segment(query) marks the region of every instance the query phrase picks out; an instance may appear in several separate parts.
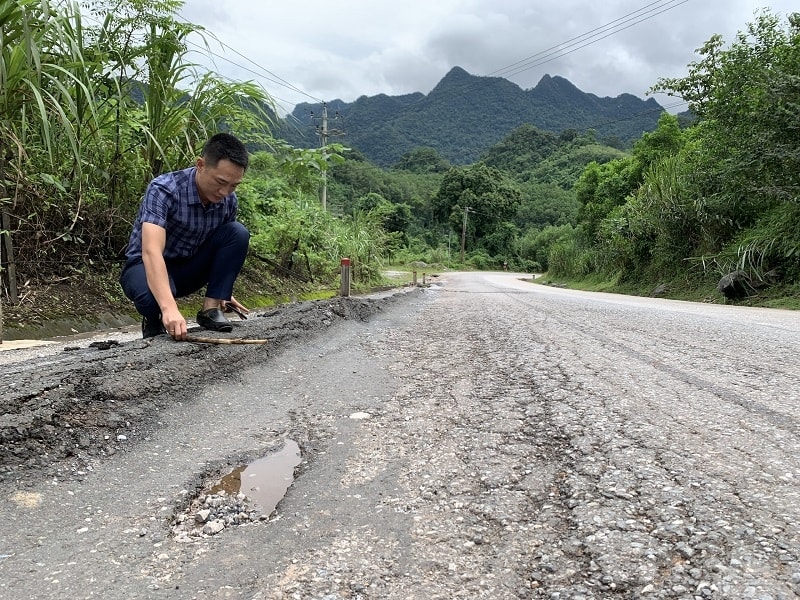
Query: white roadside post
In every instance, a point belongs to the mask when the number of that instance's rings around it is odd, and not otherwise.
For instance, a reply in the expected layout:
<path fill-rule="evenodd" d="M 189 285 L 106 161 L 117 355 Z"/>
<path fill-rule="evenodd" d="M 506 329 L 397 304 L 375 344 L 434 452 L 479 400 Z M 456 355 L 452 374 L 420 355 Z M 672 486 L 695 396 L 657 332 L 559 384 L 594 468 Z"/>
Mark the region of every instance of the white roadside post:
<path fill-rule="evenodd" d="M 351 269 L 350 258 L 341 258 L 341 279 L 340 296 L 345 297 L 350 297 L 350 287 Z"/>

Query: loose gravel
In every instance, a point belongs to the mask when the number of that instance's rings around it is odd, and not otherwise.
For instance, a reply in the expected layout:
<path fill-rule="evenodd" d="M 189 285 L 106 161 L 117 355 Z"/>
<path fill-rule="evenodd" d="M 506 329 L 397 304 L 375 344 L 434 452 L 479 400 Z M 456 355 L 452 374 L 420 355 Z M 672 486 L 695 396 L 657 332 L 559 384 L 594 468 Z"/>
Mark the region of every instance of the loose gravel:
<path fill-rule="evenodd" d="M 267 598 L 548 598 L 552 600 L 616 598 L 706 598 L 784 600 L 800 596 L 800 429 L 794 413 L 800 382 L 798 329 L 758 328 L 749 323 L 643 308 L 630 309 L 605 303 L 473 288 L 454 278 L 406 329 L 391 329 L 370 350 L 389 360 L 391 373 L 401 383 L 396 394 L 365 424 L 341 482 L 341 495 L 361 495 L 371 484 L 396 474 L 395 487 L 364 499 L 377 520 L 373 528 L 343 526 L 332 542 L 292 558 L 286 570 L 270 576 L 262 594 Z M 385 514 L 399 514 L 407 529 L 402 535 L 383 530 L 377 522 Z"/>

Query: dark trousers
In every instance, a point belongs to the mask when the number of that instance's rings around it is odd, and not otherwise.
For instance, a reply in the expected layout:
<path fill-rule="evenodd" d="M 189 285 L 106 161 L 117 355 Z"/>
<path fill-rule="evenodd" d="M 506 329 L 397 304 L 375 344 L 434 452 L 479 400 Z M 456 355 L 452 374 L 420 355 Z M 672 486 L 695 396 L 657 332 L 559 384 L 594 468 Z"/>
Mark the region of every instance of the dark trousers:
<path fill-rule="evenodd" d="M 194 256 L 187 258 L 165 259 L 172 294 L 176 298 L 189 295 L 207 286 L 205 297 L 230 300 L 234 284 L 246 257 L 250 234 L 240 222 L 231 222 L 223 225 L 213 232 Z M 161 313 L 160 308 L 148 286 L 144 265 L 140 256 L 128 260 L 120 276 L 120 282 L 125 295 L 133 302 L 138 313 L 148 318 L 158 318 Z"/>

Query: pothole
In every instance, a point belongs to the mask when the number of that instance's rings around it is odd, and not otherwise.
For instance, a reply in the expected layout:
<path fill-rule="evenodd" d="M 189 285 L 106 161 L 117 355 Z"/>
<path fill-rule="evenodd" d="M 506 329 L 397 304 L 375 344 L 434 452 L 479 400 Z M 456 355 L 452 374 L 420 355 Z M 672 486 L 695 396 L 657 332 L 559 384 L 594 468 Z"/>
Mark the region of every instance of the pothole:
<path fill-rule="evenodd" d="M 281 451 L 235 469 L 227 475 L 215 486 L 211 490 L 211 494 L 218 494 L 222 492 L 229 495 L 237 495 L 241 492 L 266 514 L 271 514 L 288 489 L 294 478 L 294 468 L 301 463 L 301 453 L 298 444 L 293 440 L 287 438 Z"/>
<path fill-rule="evenodd" d="M 287 438 L 282 449 L 278 452 L 238 467 L 223 477 L 204 494 L 199 495 L 184 512 L 176 514 L 172 528 L 176 541 L 190 541 L 195 538 L 212 536 L 229 527 L 257 523 L 267 521 L 294 480 L 294 469 L 301 463 L 301 452 L 297 442 Z"/>

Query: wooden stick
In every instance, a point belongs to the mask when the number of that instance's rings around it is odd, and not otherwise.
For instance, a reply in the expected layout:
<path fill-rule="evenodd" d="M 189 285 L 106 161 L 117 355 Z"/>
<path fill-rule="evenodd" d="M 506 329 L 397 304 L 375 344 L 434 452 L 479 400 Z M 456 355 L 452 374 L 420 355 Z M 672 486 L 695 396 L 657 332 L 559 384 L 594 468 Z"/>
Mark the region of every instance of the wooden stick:
<path fill-rule="evenodd" d="M 227 344 L 265 344 L 270 341 L 266 339 L 256 339 L 234 338 L 217 338 L 194 336 L 187 336 L 186 341 L 199 343 L 220 344 L 226 345 Z"/>

